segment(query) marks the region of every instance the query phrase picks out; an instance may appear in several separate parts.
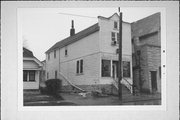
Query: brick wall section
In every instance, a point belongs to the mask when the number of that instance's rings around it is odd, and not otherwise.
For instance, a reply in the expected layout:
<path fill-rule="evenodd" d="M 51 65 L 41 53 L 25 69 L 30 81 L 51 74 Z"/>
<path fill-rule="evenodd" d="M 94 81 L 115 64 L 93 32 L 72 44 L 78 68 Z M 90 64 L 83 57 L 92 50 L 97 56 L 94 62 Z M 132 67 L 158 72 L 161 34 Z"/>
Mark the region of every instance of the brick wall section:
<path fill-rule="evenodd" d="M 148 73 L 149 77 L 149 83 L 151 80 L 151 76 L 150 71 L 157 71 L 157 91 L 160 92 L 161 88 L 161 81 L 159 68 L 161 65 L 161 49 L 160 47 L 148 46 L 147 49 L 148 64 L 148 69 L 149 73 L 148 71 L 149 75 Z M 150 83 L 150 88 L 152 88 L 151 85 Z"/>
<path fill-rule="evenodd" d="M 159 68 L 161 65 L 161 48 L 160 29 L 160 13 L 157 13 L 140 20 L 136 22 L 132 23 L 132 34 L 134 51 L 133 64 L 135 69 L 133 70 L 134 77 L 133 77 L 136 84 L 140 83 L 139 82 L 139 69 L 137 65 L 136 64 L 139 60 L 135 58 L 137 58 L 137 51 L 139 50 L 141 54 L 140 55 L 140 65 L 141 70 L 140 75 L 142 82 L 142 88 L 143 90 L 149 92 L 147 91 L 152 92 L 151 79 L 151 72 L 149 71 L 156 71 L 157 73 L 156 80 L 157 78 L 157 92 L 161 92 L 161 81 Z"/>

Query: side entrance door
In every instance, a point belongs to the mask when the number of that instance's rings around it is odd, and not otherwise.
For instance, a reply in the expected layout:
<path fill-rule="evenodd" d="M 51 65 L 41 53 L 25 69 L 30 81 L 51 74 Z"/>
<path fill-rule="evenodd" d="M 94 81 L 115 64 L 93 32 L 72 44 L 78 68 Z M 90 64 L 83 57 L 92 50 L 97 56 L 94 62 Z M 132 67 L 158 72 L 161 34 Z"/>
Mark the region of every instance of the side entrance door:
<path fill-rule="evenodd" d="M 151 82 L 152 92 L 156 92 L 157 90 L 157 71 L 151 71 Z"/>

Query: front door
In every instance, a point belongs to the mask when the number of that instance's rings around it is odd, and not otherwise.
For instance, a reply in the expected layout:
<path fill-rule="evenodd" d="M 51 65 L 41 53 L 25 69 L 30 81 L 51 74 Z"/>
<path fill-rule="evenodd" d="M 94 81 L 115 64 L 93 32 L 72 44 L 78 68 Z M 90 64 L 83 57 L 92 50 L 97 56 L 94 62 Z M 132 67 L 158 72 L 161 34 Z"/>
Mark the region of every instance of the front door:
<path fill-rule="evenodd" d="M 117 61 L 113 61 L 112 70 L 112 75 L 114 79 L 117 79 L 118 75 L 117 72 L 118 74 L 117 70 L 118 72 L 118 62 Z"/>
<path fill-rule="evenodd" d="M 155 71 L 151 71 L 151 84 L 152 92 L 158 91 L 157 90 L 157 72 Z"/>

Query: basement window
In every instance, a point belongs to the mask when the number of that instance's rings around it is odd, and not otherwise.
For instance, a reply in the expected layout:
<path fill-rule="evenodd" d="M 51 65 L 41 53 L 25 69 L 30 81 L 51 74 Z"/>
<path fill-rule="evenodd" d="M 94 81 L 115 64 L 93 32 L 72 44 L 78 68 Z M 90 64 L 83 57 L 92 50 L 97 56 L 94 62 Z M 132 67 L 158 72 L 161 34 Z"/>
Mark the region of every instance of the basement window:
<path fill-rule="evenodd" d="M 110 77 L 111 73 L 111 64 L 110 60 L 102 60 L 102 71 L 101 69 L 102 73 L 102 77 Z"/>

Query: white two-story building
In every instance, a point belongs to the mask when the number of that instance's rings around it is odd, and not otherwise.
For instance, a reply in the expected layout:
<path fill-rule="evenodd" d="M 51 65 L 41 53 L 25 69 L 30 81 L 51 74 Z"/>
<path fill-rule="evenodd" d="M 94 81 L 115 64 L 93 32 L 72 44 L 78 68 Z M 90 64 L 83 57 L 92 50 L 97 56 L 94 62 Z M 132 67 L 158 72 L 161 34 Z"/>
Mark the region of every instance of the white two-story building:
<path fill-rule="evenodd" d="M 112 84 L 116 83 L 118 72 L 117 73 L 118 57 L 117 51 L 118 47 L 119 17 L 117 12 L 108 18 L 100 16 L 98 16 L 98 23 L 95 24 L 75 34 L 74 24 L 72 20 L 72 26 L 70 36 L 58 42 L 54 45 L 48 50 L 46 52 L 46 79 L 52 79 L 57 78 L 62 79 L 62 76 L 66 78 L 70 82 L 86 90 L 100 89 L 104 88 L 108 91 L 110 91 Z M 132 84 L 132 54 L 131 31 L 131 24 L 123 21 L 122 26 L 122 58 L 123 84 Z M 62 81 L 63 86 L 68 85 L 66 80 Z"/>

